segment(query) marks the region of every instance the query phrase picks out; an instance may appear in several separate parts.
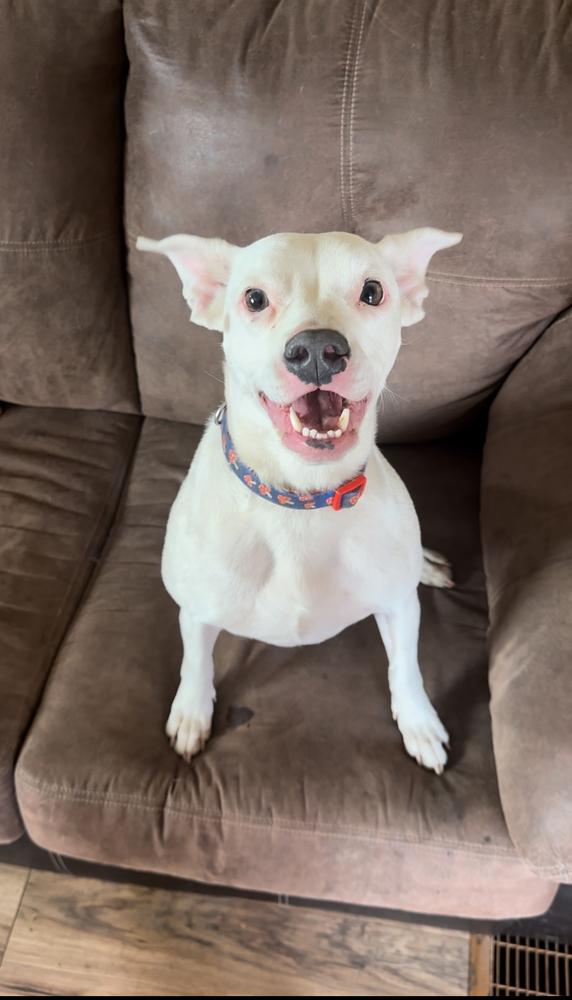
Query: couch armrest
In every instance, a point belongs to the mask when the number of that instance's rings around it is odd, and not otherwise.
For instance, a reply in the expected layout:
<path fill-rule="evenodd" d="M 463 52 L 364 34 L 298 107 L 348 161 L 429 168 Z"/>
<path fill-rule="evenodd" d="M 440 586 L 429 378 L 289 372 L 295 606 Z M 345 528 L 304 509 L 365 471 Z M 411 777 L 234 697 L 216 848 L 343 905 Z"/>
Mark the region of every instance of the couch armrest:
<path fill-rule="evenodd" d="M 481 511 L 484 555 L 490 611 L 490 684 L 494 749 L 502 803 L 509 831 L 518 851 L 537 874 L 563 881 L 572 880 L 572 309 L 568 311 L 543 334 L 508 377 L 491 408 L 483 461 Z"/>

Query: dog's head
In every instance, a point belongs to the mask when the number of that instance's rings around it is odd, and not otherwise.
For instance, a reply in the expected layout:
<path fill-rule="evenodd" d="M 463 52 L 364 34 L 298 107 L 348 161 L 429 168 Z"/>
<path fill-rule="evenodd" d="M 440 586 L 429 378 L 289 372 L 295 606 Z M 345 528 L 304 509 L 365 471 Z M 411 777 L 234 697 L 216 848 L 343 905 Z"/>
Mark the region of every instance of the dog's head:
<path fill-rule="evenodd" d="M 176 268 L 195 323 L 223 333 L 227 401 L 236 400 L 260 433 L 270 430 L 275 448 L 280 445 L 309 464 L 332 463 L 356 447 L 359 453 L 370 447 L 375 426 L 375 408 L 400 346 L 400 329 L 424 318 L 423 301 L 428 293 L 424 275 L 434 252 L 458 243 L 462 235 L 426 228 L 389 237 L 374 245 L 352 234 L 330 233 L 315 235 L 285 234 L 269 236 L 241 249 L 219 240 L 177 234 L 157 242 L 140 237 L 137 247 L 167 255 Z"/>

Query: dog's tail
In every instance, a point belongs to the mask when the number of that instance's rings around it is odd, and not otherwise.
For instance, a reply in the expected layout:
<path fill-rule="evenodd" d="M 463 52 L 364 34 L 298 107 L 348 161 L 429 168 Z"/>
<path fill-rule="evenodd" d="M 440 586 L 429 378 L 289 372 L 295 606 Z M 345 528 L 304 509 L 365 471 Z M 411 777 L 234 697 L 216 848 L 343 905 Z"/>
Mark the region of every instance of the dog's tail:
<path fill-rule="evenodd" d="M 136 248 L 140 250 L 156 252 L 164 252 L 155 250 L 159 245 L 160 241 L 153 240 L 142 236 L 139 236 L 136 241 Z"/>

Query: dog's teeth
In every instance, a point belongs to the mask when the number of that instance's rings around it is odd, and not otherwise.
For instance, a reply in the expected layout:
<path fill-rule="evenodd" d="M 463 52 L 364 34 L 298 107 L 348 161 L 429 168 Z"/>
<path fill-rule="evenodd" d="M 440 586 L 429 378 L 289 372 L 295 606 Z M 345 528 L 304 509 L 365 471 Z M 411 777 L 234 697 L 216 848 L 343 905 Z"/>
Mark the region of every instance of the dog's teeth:
<path fill-rule="evenodd" d="M 319 440 L 323 440 L 327 439 L 327 433 L 324 433 L 318 432 L 316 436 L 316 439 Z"/>
<path fill-rule="evenodd" d="M 331 430 L 328 430 L 327 435 L 331 438 L 335 437 L 335 431 Z"/>
<path fill-rule="evenodd" d="M 344 408 L 340 416 L 338 423 L 338 427 L 343 433 L 347 428 L 349 420 L 349 408 Z"/>
<path fill-rule="evenodd" d="M 303 432 L 303 426 L 297 414 L 291 405 L 289 412 L 290 420 L 293 427 L 297 432 Z"/>
<path fill-rule="evenodd" d="M 318 434 L 317 430 L 315 428 L 311 428 L 313 429 L 310 429 L 309 433 L 312 438 L 317 438 Z"/>
<path fill-rule="evenodd" d="M 332 433 L 337 438 L 341 437 L 342 436 L 342 432 L 341 429 L 339 429 Z"/>
<path fill-rule="evenodd" d="M 303 426 L 302 429 L 302 433 L 304 437 L 306 437 L 310 436 L 310 432 L 308 427 L 307 426 Z"/>

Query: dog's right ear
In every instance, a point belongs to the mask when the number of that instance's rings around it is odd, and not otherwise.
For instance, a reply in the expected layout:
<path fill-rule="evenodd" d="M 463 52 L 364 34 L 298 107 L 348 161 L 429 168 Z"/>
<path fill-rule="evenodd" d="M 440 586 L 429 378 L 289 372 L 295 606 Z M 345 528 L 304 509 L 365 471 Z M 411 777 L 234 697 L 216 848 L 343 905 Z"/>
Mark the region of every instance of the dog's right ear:
<path fill-rule="evenodd" d="M 226 290 L 233 261 L 240 248 L 232 245 L 221 239 L 209 239 L 183 234 L 178 234 L 156 241 L 142 237 L 137 238 L 136 245 L 137 249 L 163 254 L 171 260 L 181 279 L 183 287 L 183 295 L 191 309 L 193 322 L 210 329 L 223 332 L 224 304 Z"/>

